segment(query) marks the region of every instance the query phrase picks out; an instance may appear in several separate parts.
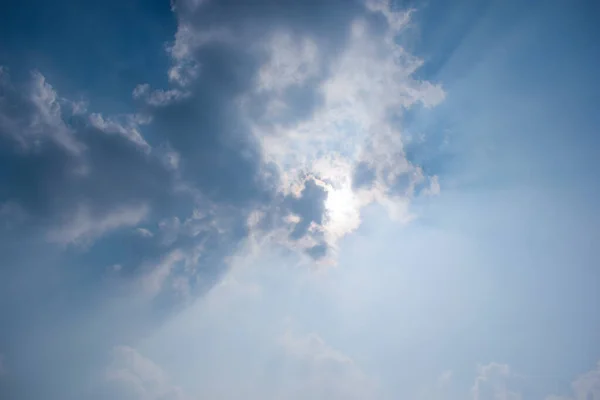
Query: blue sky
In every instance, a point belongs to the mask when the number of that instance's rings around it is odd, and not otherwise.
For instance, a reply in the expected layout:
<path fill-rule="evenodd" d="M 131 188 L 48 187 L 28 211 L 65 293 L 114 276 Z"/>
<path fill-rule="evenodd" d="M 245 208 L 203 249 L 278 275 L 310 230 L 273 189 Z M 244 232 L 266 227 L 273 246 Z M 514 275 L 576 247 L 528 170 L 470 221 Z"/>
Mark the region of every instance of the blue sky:
<path fill-rule="evenodd" d="M 600 170 L 597 166 L 600 91 L 597 4 L 592 1 L 324 1 L 216 0 L 71 2 L 27 0 L 3 7 L 0 25 L 0 397 L 12 399 L 109 399 L 136 400 L 241 399 L 600 400 L 600 275 L 596 242 L 600 234 Z"/>

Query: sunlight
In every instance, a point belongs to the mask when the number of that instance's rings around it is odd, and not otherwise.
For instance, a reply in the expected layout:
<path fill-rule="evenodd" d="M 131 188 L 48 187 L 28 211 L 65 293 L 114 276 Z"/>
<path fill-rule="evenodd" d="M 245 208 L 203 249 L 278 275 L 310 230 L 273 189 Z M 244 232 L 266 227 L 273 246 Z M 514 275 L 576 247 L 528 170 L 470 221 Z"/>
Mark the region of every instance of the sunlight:
<path fill-rule="evenodd" d="M 358 228 L 360 221 L 359 206 L 358 201 L 349 183 L 339 188 L 328 187 L 328 196 L 325 205 L 327 212 L 327 220 L 326 224 L 328 233 L 337 238 L 339 238 L 345 234 Z"/>

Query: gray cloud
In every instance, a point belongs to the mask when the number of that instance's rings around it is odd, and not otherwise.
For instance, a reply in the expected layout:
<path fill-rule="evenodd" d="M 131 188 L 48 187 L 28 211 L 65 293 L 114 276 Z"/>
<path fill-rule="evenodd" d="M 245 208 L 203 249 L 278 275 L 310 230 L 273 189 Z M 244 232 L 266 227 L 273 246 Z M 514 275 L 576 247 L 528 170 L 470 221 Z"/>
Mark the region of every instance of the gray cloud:
<path fill-rule="evenodd" d="M 0 273 L 2 300 L 0 310 L 7 320 L 0 336 L 0 342 L 9 346 L 8 356 L 15 360 L 15 375 L 39 380 L 36 387 L 17 381 L 22 398 L 35 398 L 39 390 L 67 396 L 66 382 L 77 375 L 81 380 L 113 342 L 159 323 L 177 307 L 186 303 L 186 296 L 195 296 L 208 290 L 226 269 L 224 258 L 245 234 L 243 208 L 232 208 L 221 214 L 217 209 L 227 207 L 227 203 L 245 204 L 245 199 L 255 198 L 252 182 L 246 182 L 246 172 L 256 170 L 253 161 L 235 165 L 242 176 L 236 183 L 248 185 L 232 196 L 236 171 L 228 167 L 216 172 L 210 166 L 235 162 L 236 148 L 224 147 L 214 137 L 200 144 L 205 156 L 219 155 L 194 164 L 185 139 L 178 141 L 176 132 L 171 135 L 191 162 L 179 168 L 168 146 L 154 149 L 142 137 L 141 124 L 147 121 L 131 115 L 117 118 L 73 113 L 62 105 L 57 93 L 37 72 L 29 82 L 12 82 L 3 69 L 0 94 L 0 251 L 3 255 L 3 267 Z M 135 228 L 157 227 L 159 220 L 179 220 L 182 226 L 170 226 L 170 239 L 165 241 L 165 233 L 154 237 L 136 234 Z M 158 292 L 147 294 L 144 307 L 127 305 L 143 294 L 138 283 L 146 281 L 154 275 Z M 49 375 L 48 362 L 55 357 L 61 358 L 63 367 Z M 182 255 L 175 264 L 165 267 L 166 256 L 177 253 Z M 113 293 L 124 304 L 116 308 L 104 297 Z M 36 353 L 41 359 L 37 368 L 27 367 Z M 44 329 L 51 331 L 52 342 L 36 333 Z M 196 112 L 184 108 L 183 119 L 191 118 Z M 88 355 L 84 366 L 76 348 Z M 162 115 L 155 115 L 157 128 L 163 126 Z M 191 121 L 203 126 L 202 119 Z M 179 125 L 172 120 L 171 130 Z M 213 198 L 223 203 L 215 206 Z M 77 374 L 70 370 L 78 365 Z M 185 174 L 187 167 L 194 173 Z M 56 384 L 66 389 L 56 390 Z M 182 135 L 190 133 L 182 128 Z M 76 320 L 78 329 L 72 327 Z"/>
<path fill-rule="evenodd" d="M 287 201 L 291 212 L 300 216 L 300 220 L 296 224 L 290 235 L 292 239 L 298 239 L 305 235 L 308 231 L 312 222 L 321 225 L 323 222 L 325 211 L 324 203 L 327 197 L 327 193 L 322 186 L 319 186 L 314 179 L 307 179 L 301 192 L 298 197 L 292 196 L 287 197 Z"/>
<path fill-rule="evenodd" d="M 79 116 L 73 115 L 62 109 L 56 100 L 56 91 L 46 83 L 41 94 L 36 89 L 28 90 L 28 86 L 16 87 L 9 82 L 2 85 L 1 107 L 2 123 L 0 134 L 2 158 L 1 156 L 0 197 L 3 204 L 10 202 L 18 205 L 29 220 L 48 228 L 71 222 L 81 206 L 86 207 L 91 219 L 102 219 L 117 206 L 130 205 L 142 205 L 149 201 L 156 205 L 167 202 L 167 195 L 174 182 L 174 177 L 162 167 L 156 158 L 143 152 L 127 137 L 109 135 Z M 33 82 L 43 80 L 39 74 L 34 74 Z M 46 111 L 52 109 L 51 117 Z"/>

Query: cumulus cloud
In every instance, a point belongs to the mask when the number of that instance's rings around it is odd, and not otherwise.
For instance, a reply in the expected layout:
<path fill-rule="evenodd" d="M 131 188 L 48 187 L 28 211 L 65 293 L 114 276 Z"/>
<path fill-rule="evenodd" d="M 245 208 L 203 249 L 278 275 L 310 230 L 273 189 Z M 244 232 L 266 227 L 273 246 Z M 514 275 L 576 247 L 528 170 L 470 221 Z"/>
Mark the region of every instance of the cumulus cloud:
<path fill-rule="evenodd" d="M 492 363 L 478 367 L 478 375 L 472 389 L 473 400 L 522 400 L 522 395 L 511 387 L 511 382 L 515 377 L 512 373 L 510 368 L 507 364 Z"/>
<path fill-rule="evenodd" d="M 553 395 L 546 397 L 546 400 L 594 400 L 600 398 L 600 361 L 595 369 L 589 371 L 576 378 L 571 384 L 573 395 L 572 397 L 566 396 L 559 396 Z"/>
<path fill-rule="evenodd" d="M 265 219 L 249 225 L 265 238 L 277 238 L 280 244 L 303 251 L 314 259 L 327 259 L 334 262 L 337 241 L 360 225 L 360 210 L 374 200 L 384 205 L 396 220 L 410 221 L 409 203 L 413 196 L 440 193 L 438 177 L 425 175 L 420 167 L 409 162 L 404 153 L 401 121 L 404 110 L 418 104 L 434 106 L 444 99 L 442 87 L 412 77 L 423 61 L 406 52 L 395 40 L 409 21 L 410 12 L 394 10 L 385 2 L 329 2 L 301 5 L 294 2 L 276 5 L 268 1 L 258 1 L 251 8 L 234 1 L 198 3 L 178 0 L 173 7 L 178 23 L 174 41 L 166 47 L 172 64 L 168 72 L 171 87 L 154 89 L 146 82 L 134 87 L 133 98 L 143 100 L 140 113 L 153 122 L 147 129 L 153 136 L 168 132 L 163 161 L 177 171 L 187 189 L 211 201 L 234 205 L 240 212 L 240 218 Z M 94 114 L 91 118 L 97 126 L 117 132 L 138 143 L 137 126 L 120 124 Z"/>
<path fill-rule="evenodd" d="M 492 363 L 485 365 L 481 365 L 477 368 L 478 373 L 471 391 L 473 400 L 485 400 L 489 399 L 498 400 L 513 400 L 528 399 L 532 397 L 527 392 L 528 380 L 527 376 L 521 376 L 512 371 L 508 364 Z M 571 383 L 572 395 L 561 395 L 547 394 L 544 398 L 547 400 L 592 400 L 600 397 L 600 362 L 597 367 L 579 376 Z"/>
<path fill-rule="evenodd" d="M 0 113 L 3 122 L 0 137 L 2 141 L 2 200 L 20 208 L 39 228 L 48 229 L 48 239 L 58 242 L 69 242 L 94 230 L 93 237 L 118 227 L 135 225 L 148 212 L 150 205 L 145 202 L 167 194 L 164 189 L 172 185 L 173 180 L 152 156 L 139 151 L 135 146 L 145 142 L 137 131 L 133 141 L 137 145 L 129 145 L 132 137 L 125 128 L 113 121 L 93 113 L 89 124 L 84 116 L 68 115 L 56 101 L 57 94 L 40 73 L 36 73 L 29 84 L 19 88 L 6 79 L 3 84 L 3 94 Z M 123 136 L 106 136 L 103 131 L 119 131 Z"/>
<path fill-rule="evenodd" d="M 573 383 L 573 390 L 575 394 L 575 400 L 584 400 L 596 399 L 600 398 L 600 362 L 595 369 L 588 372 L 582 375 L 576 379 Z"/>
<path fill-rule="evenodd" d="M 180 400 L 206 397 L 233 400 L 239 398 L 240 388 L 244 387 L 243 396 L 247 399 L 325 399 L 340 400 L 381 398 L 375 380 L 365 374 L 353 360 L 330 346 L 315 334 L 299 334 L 287 329 L 270 348 L 266 364 L 255 365 L 260 371 L 247 371 L 255 377 L 249 382 L 243 377 L 236 378 L 234 372 L 230 373 L 228 388 L 213 388 L 210 382 L 192 389 L 177 384 L 166 369 L 144 355 L 139 350 L 126 346 L 115 346 L 111 352 L 111 359 L 98 383 L 100 394 L 119 399 L 133 399 Z M 237 368 L 231 365 L 229 369 L 233 371 Z M 205 377 L 199 375 L 198 379 L 202 381 Z M 267 371 L 268 377 L 262 376 Z M 232 363 L 236 360 L 229 358 Z"/>
<path fill-rule="evenodd" d="M 316 399 L 375 399 L 379 396 L 376 382 L 365 374 L 353 360 L 342 353 L 329 346 L 322 338 L 315 334 L 301 335 L 289 330 L 281 336 L 279 342 L 285 356 L 273 377 L 276 381 L 274 398 L 299 399 L 311 398 Z"/>
<path fill-rule="evenodd" d="M 419 166 L 408 161 L 403 148 L 401 118 L 404 110 L 418 104 L 429 106 L 438 104 L 444 97 L 443 88 L 412 78 L 413 74 L 421 64 L 420 60 L 405 52 L 394 40 L 408 19 L 408 13 L 390 11 L 386 6 L 373 7 L 375 14 L 384 11 L 390 23 L 383 33 L 371 26 L 367 18 L 356 18 L 349 25 L 346 45 L 336 58 L 328 60 L 327 67 L 311 85 L 312 95 L 303 99 L 312 99 L 311 112 L 301 119 L 291 122 L 286 114 L 289 109 L 297 110 L 296 98 L 286 95 L 284 89 L 293 89 L 298 82 L 309 78 L 310 72 L 322 70 L 318 56 L 305 56 L 302 67 L 288 54 L 290 45 L 283 39 L 276 43 L 281 49 L 271 49 L 271 59 L 278 60 L 280 74 L 269 73 L 269 86 L 279 90 L 268 99 L 269 107 L 258 118 L 254 109 L 247 110 L 253 122 L 253 132 L 260 144 L 266 160 L 276 165 L 281 177 L 278 189 L 283 193 L 291 193 L 305 174 L 312 174 L 323 182 L 328 195 L 322 198 L 325 210 L 322 225 L 328 246 L 335 247 L 335 241 L 360 225 L 360 209 L 375 200 L 389 208 L 391 215 L 400 220 L 410 220 L 406 205 L 417 192 L 417 187 L 423 187 L 420 194 L 439 194 L 439 183 L 436 176 L 426 177 Z M 296 37 L 295 43 L 309 43 L 310 37 Z M 247 104 L 254 104 L 251 94 L 246 100 Z M 305 75 L 294 73 L 295 69 L 301 69 Z M 308 52 L 298 47 L 296 53 Z M 261 83 L 258 88 L 264 90 L 265 84 Z"/>
<path fill-rule="evenodd" d="M 105 378 L 111 391 L 112 398 L 118 399 L 161 400 L 185 400 L 191 398 L 184 393 L 182 389 L 172 384 L 166 374 L 160 367 L 131 347 L 123 346 L 116 346 L 112 352 L 112 361 L 106 371 Z"/>

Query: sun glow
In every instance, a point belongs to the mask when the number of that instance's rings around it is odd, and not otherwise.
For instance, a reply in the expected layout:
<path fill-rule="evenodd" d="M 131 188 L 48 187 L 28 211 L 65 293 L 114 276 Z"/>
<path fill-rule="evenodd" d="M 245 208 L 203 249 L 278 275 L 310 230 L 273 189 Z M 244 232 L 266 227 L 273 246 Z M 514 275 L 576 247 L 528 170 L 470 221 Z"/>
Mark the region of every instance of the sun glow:
<path fill-rule="evenodd" d="M 328 187 L 328 196 L 325 205 L 327 212 L 327 220 L 326 224 L 328 233 L 337 238 L 341 237 L 348 232 L 356 229 L 360 223 L 359 205 L 358 201 L 349 184 L 338 188 Z"/>

